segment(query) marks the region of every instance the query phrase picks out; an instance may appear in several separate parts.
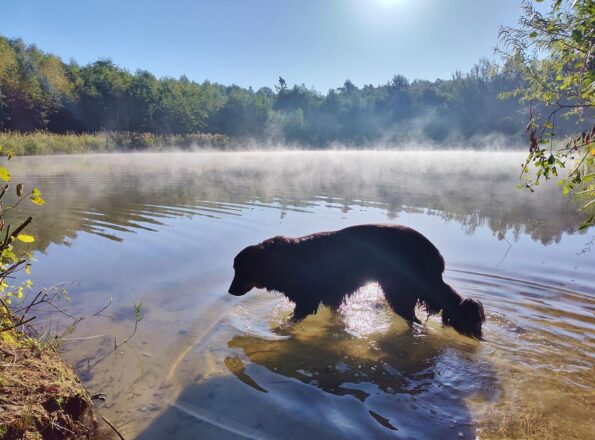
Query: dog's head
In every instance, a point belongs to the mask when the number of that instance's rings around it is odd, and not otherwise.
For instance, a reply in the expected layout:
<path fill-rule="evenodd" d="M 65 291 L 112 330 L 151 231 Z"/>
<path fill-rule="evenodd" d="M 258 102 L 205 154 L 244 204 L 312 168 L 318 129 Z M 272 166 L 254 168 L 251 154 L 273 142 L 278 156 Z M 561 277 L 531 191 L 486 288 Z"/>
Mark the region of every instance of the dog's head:
<path fill-rule="evenodd" d="M 261 245 L 253 245 L 245 248 L 234 258 L 234 266 L 235 274 L 232 282 L 229 288 L 229 293 L 235 296 L 241 296 L 247 293 L 253 288 L 262 288 L 260 269 L 263 263 L 261 261 L 264 250 Z"/>
<path fill-rule="evenodd" d="M 458 332 L 464 335 L 478 339 L 482 339 L 482 323 L 485 322 L 485 316 L 483 306 L 479 301 L 469 298 L 465 298 L 458 304 L 457 308 L 446 315 L 445 324 L 453 327 Z"/>

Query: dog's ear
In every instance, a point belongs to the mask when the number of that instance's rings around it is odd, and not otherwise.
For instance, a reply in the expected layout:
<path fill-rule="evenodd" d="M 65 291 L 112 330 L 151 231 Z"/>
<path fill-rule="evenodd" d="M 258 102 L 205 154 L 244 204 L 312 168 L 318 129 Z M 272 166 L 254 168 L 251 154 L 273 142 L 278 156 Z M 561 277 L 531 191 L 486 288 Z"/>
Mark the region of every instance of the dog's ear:
<path fill-rule="evenodd" d="M 485 320 L 485 315 L 483 307 L 479 301 L 467 298 L 460 302 L 457 315 L 452 324 L 455 329 L 461 333 L 482 340 L 482 324 Z"/>
<path fill-rule="evenodd" d="M 478 317 L 481 323 L 485 322 L 485 315 L 483 305 L 479 301 L 469 298 L 465 298 L 467 299 L 462 300 L 460 304 L 460 309 L 462 314 L 466 316 L 473 317 Z"/>
<path fill-rule="evenodd" d="M 244 255 L 245 259 L 250 261 L 256 259 L 262 255 L 263 251 L 263 245 L 261 244 L 257 244 L 259 245 L 254 245 L 246 247 L 242 252 Z"/>

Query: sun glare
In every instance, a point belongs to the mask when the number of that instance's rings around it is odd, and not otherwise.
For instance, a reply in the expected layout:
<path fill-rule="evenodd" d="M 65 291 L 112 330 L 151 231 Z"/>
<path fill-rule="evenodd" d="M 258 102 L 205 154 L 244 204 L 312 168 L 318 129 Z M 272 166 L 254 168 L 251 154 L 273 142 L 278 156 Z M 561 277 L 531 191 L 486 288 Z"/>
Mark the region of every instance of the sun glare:
<path fill-rule="evenodd" d="M 375 2 L 383 6 L 392 6 L 398 3 L 401 3 L 402 0 L 375 0 Z"/>
<path fill-rule="evenodd" d="M 366 24 L 367 28 L 376 32 L 383 32 L 387 29 L 393 29 L 396 27 L 401 27 L 404 22 L 409 22 L 414 19 L 415 12 L 420 9 L 420 4 L 403 0 L 378 0 L 358 1 L 360 0 L 350 3 L 355 7 L 354 11 L 358 20 Z"/>

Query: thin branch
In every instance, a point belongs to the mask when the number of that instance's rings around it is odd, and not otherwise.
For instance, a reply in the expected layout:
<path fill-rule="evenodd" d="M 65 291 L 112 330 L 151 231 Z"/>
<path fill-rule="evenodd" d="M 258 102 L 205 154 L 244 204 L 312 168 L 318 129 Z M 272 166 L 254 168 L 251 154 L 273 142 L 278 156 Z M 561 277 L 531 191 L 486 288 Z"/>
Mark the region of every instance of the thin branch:
<path fill-rule="evenodd" d="M 580 171 L 580 168 L 581 166 L 590 154 L 590 151 L 587 151 L 578 164 L 575 168 L 568 176 L 569 177 L 573 176 L 575 174 Z"/>
<path fill-rule="evenodd" d="M 20 320 L 18 323 L 12 324 L 8 326 L 0 328 L 0 332 L 2 332 L 12 330 L 24 325 L 36 319 L 36 316 L 34 316 L 24 320 Z"/>
<path fill-rule="evenodd" d="M 105 337 L 109 335 L 103 334 L 99 334 L 101 335 L 96 335 L 84 337 L 71 338 L 67 338 L 59 337 L 60 341 L 65 341 L 84 340 L 95 339 Z"/>
<path fill-rule="evenodd" d="M 13 205 L 5 209 L 4 214 L 14 209 L 25 199 L 29 198 L 33 193 L 32 190 L 30 193 L 22 197 Z"/>
<path fill-rule="evenodd" d="M 4 241 L 0 246 L 0 248 L 4 248 L 9 244 L 19 235 L 21 231 L 27 227 L 32 220 L 32 216 L 29 216 L 16 230 L 9 235 L 7 234 L 9 233 L 8 229 L 10 225 L 7 229 L 6 237 Z"/>
<path fill-rule="evenodd" d="M 503 239 L 507 242 L 508 246 L 508 248 L 500 261 L 496 266 L 497 267 L 499 267 L 504 261 L 510 251 L 512 247 L 512 245 L 506 237 L 503 237 Z"/>
<path fill-rule="evenodd" d="M 7 183 L 2 189 L 0 192 L 0 200 L 2 200 L 2 199 L 6 193 L 6 192 L 9 187 L 9 186 Z"/>
<path fill-rule="evenodd" d="M 125 440 L 125 438 L 121 433 L 107 418 L 102 415 L 101 416 L 101 417 L 114 431 L 118 436 L 120 439 L 121 440 Z"/>

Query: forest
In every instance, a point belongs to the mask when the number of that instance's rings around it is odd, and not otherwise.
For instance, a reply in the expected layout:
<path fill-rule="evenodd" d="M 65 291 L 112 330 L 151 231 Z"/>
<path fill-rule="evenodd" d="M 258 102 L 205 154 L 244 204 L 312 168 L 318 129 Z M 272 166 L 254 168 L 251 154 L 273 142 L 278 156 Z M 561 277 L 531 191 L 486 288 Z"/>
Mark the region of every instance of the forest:
<path fill-rule="evenodd" d="M 462 145 L 480 148 L 488 138 L 497 139 L 503 148 L 521 144 L 529 115 L 515 99 L 502 99 L 501 94 L 517 88 L 523 80 L 511 63 L 500 66 L 485 59 L 480 60 L 468 73 L 457 71 L 447 80 L 410 80 L 397 73 L 383 85 L 366 84 L 360 87 L 348 79 L 341 86 L 324 93 L 301 84 L 291 86 L 280 76 L 273 87 L 245 88 L 235 85 L 227 86 L 206 80 L 201 83 L 186 78 L 158 78 L 142 69 L 132 73 L 106 58 L 83 66 L 72 60 L 66 63 L 57 57 L 21 40 L 0 37 L 0 131 L 26 133 L 37 131 L 58 133 L 131 132 L 165 136 L 204 133 L 222 135 L 234 139 L 249 139 L 321 147 L 337 144 L 357 146 L 374 144 L 397 145 L 425 142 L 439 146 Z"/>

